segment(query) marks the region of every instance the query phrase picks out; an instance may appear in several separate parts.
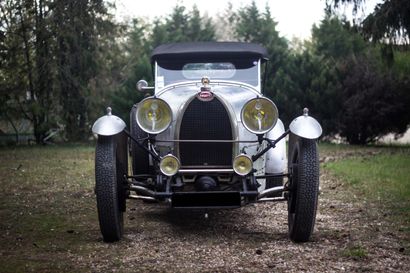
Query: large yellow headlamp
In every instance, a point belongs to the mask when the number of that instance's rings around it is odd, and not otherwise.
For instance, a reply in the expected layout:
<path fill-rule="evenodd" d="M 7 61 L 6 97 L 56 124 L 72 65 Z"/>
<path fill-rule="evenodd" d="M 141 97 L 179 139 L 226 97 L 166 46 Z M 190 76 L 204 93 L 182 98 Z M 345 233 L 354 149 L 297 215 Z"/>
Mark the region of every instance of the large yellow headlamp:
<path fill-rule="evenodd" d="M 270 100 L 266 98 L 256 98 L 247 102 L 242 109 L 241 116 L 242 122 L 246 129 L 253 133 L 258 134 L 263 134 L 271 130 L 275 125 L 277 121 L 278 117 L 278 111 L 276 105 Z"/>
<path fill-rule="evenodd" d="M 244 154 L 241 154 L 236 157 L 235 158 L 233 162 L 233 168 L 236 174 L 243 176 L 244 176 L 248 174 L 252 171 L 253 167 L 253 163 L 251 158 L 248 156 Z"/>
<path fill-rule="evenodd" d="M 136 119 L 139 126 L 146 132 L 152 134 L 158 134 L 166 130 L 169 126 L 172 120 L 172 112 L 170 107 L 164 100 L 156 98 L 146 98 L 139 103 L 136 113 Z"/>

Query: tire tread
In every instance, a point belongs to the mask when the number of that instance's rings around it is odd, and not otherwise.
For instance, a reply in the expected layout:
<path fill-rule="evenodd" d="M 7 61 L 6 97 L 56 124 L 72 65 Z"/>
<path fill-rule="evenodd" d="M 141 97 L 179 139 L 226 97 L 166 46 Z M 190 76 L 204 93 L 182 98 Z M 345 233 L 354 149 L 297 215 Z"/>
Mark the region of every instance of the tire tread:
<path fill-rule="evenodd" d="M 296 242 L 305 242 L 309 240 L 314 228 L 318 201 L 319 179 L 319 160 L 316 140 L 313 140 L 300 138 L 294 143 L 296 149 L 299 149 L 298 175 L 298 181 L 296 191 L 296 198 L 295 213 L 293 221 L 290 220 L 289 230 L 291 239 Z"/>
<path fill-rule="evenodd" d="M 123 232 L 123 213 L 119 206 L 118 194 L 117 175 L 115 138 L 111 137 L 107 137 L 99 136 L 96 149 L 95 158 L 96 193 L 98 215 L 101 233 L 105 242 L 112 242 L 120 240 Z"/>

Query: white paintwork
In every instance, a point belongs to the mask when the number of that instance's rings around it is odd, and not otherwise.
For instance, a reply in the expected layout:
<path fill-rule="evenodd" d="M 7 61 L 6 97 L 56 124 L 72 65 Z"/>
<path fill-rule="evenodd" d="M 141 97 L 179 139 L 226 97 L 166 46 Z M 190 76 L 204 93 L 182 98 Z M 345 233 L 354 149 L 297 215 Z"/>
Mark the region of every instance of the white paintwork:
<path fill-rule="evenodd" d="M 256 154 L 266 147 L 266 143 L 258 144 L 256 135 L 248 131 L 242 124 L 240 115 L 243 105 L 249 100 L 261 95 L 257 90 L 249 86 L 230 82 L 210 83 L 211 90 L 226 106 L 236 126 L 233 126 L 236 131 L 233 135 L 236 136 L 234 140 L 248 141 L 255 141 L 252 143 L 246 143 L 240 142 L 234 144 L 234 153 L 233 157 L 243 152 L 251 156 Z M 173 112 L 174 119 L 167 130 L 156 136 L 157 142 L 156 147 L 163 153 L 174 152 L 178 156 L 177 151 L 175 151 L 176 146 L 174 143 L 160 142 L 163 141 L 176 139 L 178 121 L 183 117 L 183 111 L 200 90 L 201 84 L 194 82 L 187 83 L 168 86 L 157 93 L 157 97 L 159 97 L 169 104 Z M 287 161 L 286 154 L 286 140 L 284 139 L 277 143 L 275 148 L 271 149 L 264 155 L 254 162 L 254 167 L 256 171 L 255 175 L 265 175 L 265 173 L 274 174 L 281 174 L 286 172 Z M 285 132 L 283 122 L 279 119 L 274 128 L 266 134 L 266 138 L 276 139 Z M 258 189 L 261 193 L 265 188 L 265 179 L 257 179 L 261 185 Z"/>
<path fill-rule="evenodd" d="M 249 100 L 261 95 L 257 90 L 249 86 L 236 83 L 219 81 L 210 84 L 211 90 L 216 97 L 224 104 L 230 116 L 232 124 L 234 140 L 257 141 L 257 136 L 251 133 L 243 127 L 240 116 L 243 105 Z M 157 97 L 162 99 L 168 103 L 173 113 L 173 119 L 169 128 L 156 136 L 157 141 L 162 141 L 178 139 L 178 126 L 183 116 L 183 112 L 187 106 L 200 90 L 201 84 L 196 82 L 187 82 L 185 83 L 168 86 L 157 93 Z M 245 148 L 245 152 L 252 155 L 263 148 L 257 143 L 236 143 L 234 146 L 234 153 L 233 157 L 237 155 Z M 161 152 L 174 151 L 176 145 L 170 143 L 158 142 L 157 146 Z M 263 158 L 255 162 L 255 166 L 262 165 Z M 176 150 L 174 155 L 178 155 Z"/>
<path fill-rule="evenodd" d="M 287 166 L 286 146 L 286 142 L 285 138 L 277 143 L 275 148 L 268 151 L 266 155 L 266 173 L 271 174 L 281 174 L 286 172 Z M 267 138 L 274 140 L 280 137 L 285 131 L 285 129 L 282 120 L 278 119 L 277 123 L 271 131 L 267 133 Z"/>

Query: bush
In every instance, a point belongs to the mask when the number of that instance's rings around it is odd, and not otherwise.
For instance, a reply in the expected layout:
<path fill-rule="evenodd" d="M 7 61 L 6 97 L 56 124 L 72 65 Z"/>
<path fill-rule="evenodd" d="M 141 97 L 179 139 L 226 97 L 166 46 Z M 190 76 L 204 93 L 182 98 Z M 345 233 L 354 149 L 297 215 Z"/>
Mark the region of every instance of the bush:
<path fill-rule="evenodd" d="M 338 124 L 341 136 L 345 138 L 351 144 L 364 144 L 372 142 L 389 133 L 403 134 L 406 131 L 408 122 L 408 113 L 407 109 L 409 93 L 409 86 L 400 81 L 393 73 L 386 72 L 378 70 L 375 64 L 373 64 L 369 58 L 361 58 L 356 61 L 352 59 L 345 65 L 346 69 L 341 91 L 342 97 L 342 109 L 338 116 Z"/>

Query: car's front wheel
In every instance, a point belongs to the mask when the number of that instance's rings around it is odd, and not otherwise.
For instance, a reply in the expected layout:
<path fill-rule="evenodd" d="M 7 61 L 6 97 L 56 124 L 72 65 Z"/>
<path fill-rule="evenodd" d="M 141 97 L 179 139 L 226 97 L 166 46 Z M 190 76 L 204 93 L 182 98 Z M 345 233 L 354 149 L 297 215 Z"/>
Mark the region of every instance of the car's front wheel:
<path fill-rule="evenodd" d="M 307 139 L 301 138 L 291 134 L 289 142 L 289 165 L 291 176 L 289 180 L 288 211 L 288 215 L 289 237 L 295 242 L 304 242 L 308 241 L 313 231 L 315 222 L 318 199 L 319 185 L 319 160 L 316 140 Z"/>
<path fill-rule="evenodd" d="M 95 158 L 95 172 L 96 186 L 95 188 L 100 229 L 103 236 L 104 241 L 109 242 L 117 241 L 121 239 L 123 231 L 123 213 L 125 210 L 127 190 L 126 189 L 126 181 L 124 177 L 127 174 L 128 164 L 126 137 L 123 133 L 113 136 L 98 136 Z"/>

